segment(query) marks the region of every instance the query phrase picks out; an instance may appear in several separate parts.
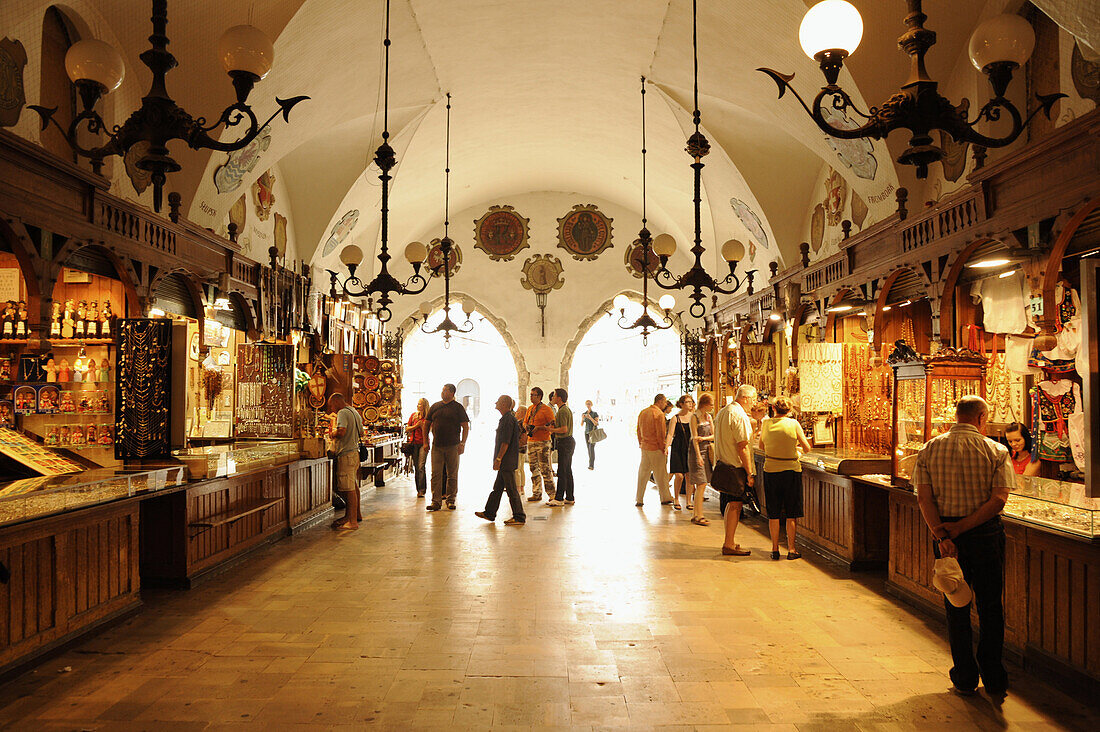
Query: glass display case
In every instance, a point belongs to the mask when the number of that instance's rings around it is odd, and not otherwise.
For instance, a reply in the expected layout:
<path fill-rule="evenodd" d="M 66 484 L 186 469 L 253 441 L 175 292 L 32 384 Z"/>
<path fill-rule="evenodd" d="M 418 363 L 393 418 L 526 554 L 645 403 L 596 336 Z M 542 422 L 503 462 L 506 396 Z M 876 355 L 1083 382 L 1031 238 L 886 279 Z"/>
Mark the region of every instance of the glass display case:
<path fill-rule="evenodd" d="M 1017 488 L 1011 491 L 1003 515 L 1020 521 L 1093 539 L 1100 535 L 1100 498 L 1087 498 L 1084 484 L 1067 482 L 1037 477 L 1017 476 Z"/>
<path fill-rule="evenodd" d="M 890 460 L 884 455 L 880 455 L 842 448 L 835 449 L 818 449 L 802 454 L 800 460 L 802 464 L 828 473 L 849 476 L 858 476 L 883 472 L 890 469 Z"/>
<path fill-rule="evenodd" d="M 0 526 L 46 516 L 184 484 L 187 479 L 186 468 L 179 466 L 151 470 L 131 471 L 111 469 L 96 469 L 74 474 L 31 478 L 0 484 Z"/>
<path fill-rule="evenodd" d="M 249 442 L 238 441 L 235 445 L 220 445 L 188 448 L 172 453 L 176 458 L 187 466 L 194 480 L 229 476 L 266 467 L 272 467 L 296 460 L 299 456 L 299 449 L 297 441 L 293 440 Z"/>
<path fill-rule="evenodd" d="M 964 396 L 975 395 L 984 397 L 986 359 L 979 354 L 964 349 L 944 348 L 931 357 L 921 357 L 902 341 L 888 359 L 894 371 L 894 398 L 892 440 L 893 445 L 892 474 L 895 479 L 910 480 L 917 453 L 928 440 L 949 430 L 955 423 L 955 403 Z"/>

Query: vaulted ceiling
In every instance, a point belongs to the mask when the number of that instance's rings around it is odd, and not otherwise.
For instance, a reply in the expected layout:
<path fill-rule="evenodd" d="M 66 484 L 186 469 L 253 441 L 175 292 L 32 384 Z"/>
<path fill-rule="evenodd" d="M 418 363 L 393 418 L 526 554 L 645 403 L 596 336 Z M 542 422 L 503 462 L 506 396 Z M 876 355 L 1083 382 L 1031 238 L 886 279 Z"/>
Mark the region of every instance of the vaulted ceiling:
<path fill-rule="evenodd" d="M 535 191 L 575 192 L 641 210 L 639 77 L 648 77 L 650 230 L 672 232 L 684 245 L 692 225 L 690 157 L 682 150 L 691 124 L 691 0 L 392 0 L 389 128 L 399 161 L 391 204 L 391 242 L 399 248 L 442 220 L 444 93 L 453 94 L 452 211 Z M 377 243 L 379 182 L 371 159 L 381 136 L 381 43 L 384 0 L 267 0 L 251 3 L 216 0 L 174 0 L 169 3 L 171 48 L 182 64 L 170 77 L 170 90 L 189 111 L 212 116 L 231 99 L 231 88 L 209 50 L 225 27 L 250 20 L 275 39 L 276 66 L 250 97 L 257 112 L 270 113 L 274 98 L 308 93 L 312 99 L 295 109 L 289 125 L 275 124 L 271 146 L 246 183 L 277 162 L 289 191 L 300 256 L 322 265 L 319 249 L 334 221 L 352 207 L 362 212 L 353 240 L 369 252 Z M 837 167 L 853 186 L 868 185 L 838 163 L 837 154 L 792 98 L 777 100 L 774 82 L 754 70 L 762 65 L 797 74 L 795 86 L 810 95 L 821 85 L 819 73 L 798 47 L 798 25 L 809 3 L 802 0 L 699 0 L 700 103 L 704 129 L 713 144 L 704 174 L 704 240 L 749 236 L 728 202 L 740 198 L 759 214 L 773 248 L 760 257 L 795 262 L 806 209 L 823 162 Z M 864 40 L 840 79 L 864 107 L 889 95 L 906 76 L 908 61 L 895 45 L 906 6 L 901 0 L 854 0 L 865 21 Z M 944 79 L 965 59 L 967 37 L 980 18 L 1021 5 L 1011 0 L 925 0 L 928 24 L 940 37 L 928 61 L 932 77 Z M 191 219 L 216 229 L 239 193 L 218 194 L 212 173 L 227 157 L 179 150 L 185 170 L 173 177 L 172 186 L 184 195 Z M 149 77 L 136 57 L 146 45 L 148 0 L 114 0 L 90 5 L 123 48 L 130 74 L 125 86 L 140 97 Z M 908 171 L 896 171 L 887 143 L 876 142 L 876 188 L 907 183 Z"/>

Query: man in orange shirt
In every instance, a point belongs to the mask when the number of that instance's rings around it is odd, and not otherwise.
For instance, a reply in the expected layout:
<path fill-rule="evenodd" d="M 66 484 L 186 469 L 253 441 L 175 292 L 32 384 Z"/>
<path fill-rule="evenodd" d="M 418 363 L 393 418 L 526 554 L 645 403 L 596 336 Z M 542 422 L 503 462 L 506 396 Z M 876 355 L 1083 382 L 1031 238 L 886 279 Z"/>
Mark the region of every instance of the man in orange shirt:
<path fill-rule="evenodd" d="M 555 488 L 550 465 L 550 454 L 551 450 L 549 426 L 554 424 L 555 416 L 552 408 L 543 402 L 543 390 L 536 386 L 531 388 L 530 395 L 531 403 L 523 420 L 523 425 L 527 435 L 527 455 L 531 473 L 532 495 L 528 498 L 529 502 L 541 501 L 544 483 L 548 495 L 553 499 L 555 492 Z"/>
<path fill-rule="evenodd" d="M 654 476 L 659 492 L 662 505 L 672 504 L 672 495 L 668 486 L 669 478 L 667 464 L 666 425 L 664 409 L 669 402 L 664 394 L 657 394 L 652 405 L 642 410 L 637 419 L 637 434 L 641 451 L 641 459 L 638 474 L 638 483 L 635 506 L 642 507 L 646 487 L 650 473 Z"/>

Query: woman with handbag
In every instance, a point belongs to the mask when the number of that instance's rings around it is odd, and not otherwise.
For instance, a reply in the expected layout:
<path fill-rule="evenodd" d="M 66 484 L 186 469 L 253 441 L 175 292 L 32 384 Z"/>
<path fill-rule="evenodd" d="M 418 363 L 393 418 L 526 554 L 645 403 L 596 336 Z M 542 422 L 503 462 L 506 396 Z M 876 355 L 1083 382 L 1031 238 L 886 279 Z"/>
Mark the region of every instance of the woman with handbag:
<path fill-rule="evenodd" d="M 691 444 L 688 450 L 688 481 L 691 485 L 686 507 L 693 511 L 692 524 L 708 526 L 710 521 L 703 516 L 703 503 L 707 484 L 711 482 L 712 468 L 713 419 L 711 415 L 713 408 L 713 398 L 708 392 L 700 396 L 697 410 L 692 416 L 690 424 Z"/>
<path fill-rule="evenodd" d="M 427 489 L 426 468 L 427 449 L 425 449 L 424 426 L 429 403 L 426 398 L 420 398 L 417 403 L 417 410 L 411 414 L 407 423 L 407 434 L 406 453 L 414 465 L 414 482 L 418 498 L 424 498 Z"/>
<path fill-rule="evenodd" d="M 594 431 L 598 429 L 599 421 L 599 414 L 593 410 L 593 403 L 590 399 L 585 402 L 586 410 L 582 415 L 582 419 L 584 426 L 585 440 L 587 447 L 589 459 L 588 470 L 594 470 L 595 450 L 595 445 L 602 437 L 593 441 L 592 437 Z"/>

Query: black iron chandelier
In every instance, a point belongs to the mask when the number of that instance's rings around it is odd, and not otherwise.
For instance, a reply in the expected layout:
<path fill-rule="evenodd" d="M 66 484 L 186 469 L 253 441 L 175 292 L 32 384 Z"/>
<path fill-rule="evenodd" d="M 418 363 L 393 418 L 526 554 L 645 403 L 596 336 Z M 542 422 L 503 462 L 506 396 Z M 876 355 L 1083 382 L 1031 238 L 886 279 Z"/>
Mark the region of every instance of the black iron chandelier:
<path fill-rule="evenodd" d="M 746 282 L 751 295 L 754 270 L 748 271 L 742 281 L 736 274 L 737 263 L 745 256 L 745 246 L 735 239 L 725 241 L 720 252 L 729 267 L 729 275 L 718 281 L 708 273 L 702 263 L 702 256 L 706 250 L 702 244 L 701 223 L 701 173 L 704 166 L 702 160 L 710 151 L 709 142 L 700 130 L 701 116 L 699 108 L 698 71 L 697 0 L 692 0 L 692 14 L 693 32 L 692 36 L 694 81 L 693 88 L 694 108 L 693 112 L 694 132 L 688 139 L 686 150 L 694 161 L 691 166 L 694 171 L 694 245 L 690 251 L 694 256 L 694 265 L 681 276 L 674 276 L 667 268 L 668 261 L 676 249 L 676 240 L 669 234 L 658 235 L 653 242 L 653 249 L 659 257 L 660 266 L 654 276 L 654 282 L 663 289 L 691 289 L 690 298 L 693 302 L 688 311 L 693 317 L 700 318 L 706 313 L 704 288 L 715 294 L 734 294 Z"/>
<path fill-rule="evenodd" d="M 643 75 L 641 79 L 642 134 L 642 226 L 639 233 L 639 243 L 642 248 L 642 273 L 643 285 L 642 314 L 632 322 L 626 317 L 626 309 L 630 301 L 623 293 L 615 297 L 614 306 L 620 313 L 617 326 L 625 330 L 641 329 L 643 345 L 648 345 L 648 336 L 651 331 L 665 330 L 672 327 L 671 309 L 676 302 L 671 295 L 665 295 L 660 298 L 659 305 L 665 314 L 660 324 L 649 313 L 648 287 L 649 267 L 652 246 L 651 235 L 647 228 L 646 201 L 646 155 L 645 88 L 646 79 Z"/>
<path fill-rule="evenodd" d="M 388 249 L 388 217 L 390 172 L 397 164 L 395 152 L 388 142 L 388 97 L 390 38 L 390 1 L 386 0 L 384 8 L 385 13 L 383 120 L 382 144 L 376 150 L 374 162 L 381 172 L 379 176 L 381 183 L 381 214 L 379 262 L 380 270 L 371 281 L 365 285 L 355 273 L 363 258 L 363 251 L 356 245 L 345 246 L 338 255 L 350 274 L 340 287 L 349 297 L 363 297 L 375 294 L 379 295 L 379 304 L 376 314 L 381 323 L 391 320 L 392 312 L 387 306 L 393 302 L 391 295 L 413 295 L 424 291 L 430 278 L 420 275 L 421 266 L 428 256 L 427 248 L 421 242 L 412 242 L 405 248 L 405 256 L 412 266 L 415 273 L 404 283 L 399 282 L 388 270 L 388 262 L 391 258 Z"/>
<path fill-rule="evenodd" d="M 911 58 L 909 79 L 901 86 L 901 91 L 864 115 L 837 82 L 844 59 L 857 49 L 864 27 L 858 10 L 845 0 L 822 0 L 807 11 L 799 30 L 801 47 L 809 57 L 818 61 L 826 82 L 809 107 L 790 83 L 795 74 L 784 74 L 768 68 L 758 68 L 777 82 L 780 99 L 788 88 L 820 129 L 839 139 L 886 138 L 890 132 L 903 127 L 911 131 L 910 143 L 898 158 L 899 163 L 915 166 L 917 178 L 926 178 L 929 165 L 942 160 L 944 153 L 929 134 L 934 130 L 943 130 L 959 143 L 967 142 L 987 148 L 1005 147 L 1015 141 L 1040 110 L 1050 117 L 1051 108 L 1064 94 L 1036 95 L 1041 105 L 1026 117 L 1004 96 L 1015 69 L 1024 66 L 1034 47 L 1035 37 L 1029 22 L 1017 15 L 998 15 L 979 24 L 969 40 L 969 55 L 974 66 L 987 75 L 994 95 L 978 112 L 974 120 L 967 120 L 966 107 L 957 107 L 937 91 L 938 84 L 930 78 L 925 67 L 925 55 L 936 42 L 936 32 L 926 29 L 921 0 L 907 0 L 906 31 L 898 39 L 898 44 Z M 992 137 L 979 133 L 974 127 L 983 120 L 996 124 L 1004 113 L 1011 122 L 1011 129 L 1002 137 Z M 842 116 L 849 110 L 866 121 L 854 124 L 850 129 L 831 125 L 822 111 L 827 106 Z"/>
<path fill-rule="evenodd" d="M 420 326 L 422 332 L 428 334 L 443 333 L 445 347 L 449 349 L 452 333 L 470 333 L 474 326 L 470 318 L 474 308 L 470 300 L 463 300 L 462 308 L 467 320 L 459 326 L 450 318 L 450 265 L 453 258 L 452 252 L 453 242 L 449 237 L 449 188 L 450 172 L 449 161 L 451 98 L 449 92 L 447 96 L 446 115 L 445 178 L 445 209 L 444 234 L 440 241 L 440 249 L 442 264 L 432 270 L 432 276 L 438 274 L 438 269 L 442 268 L 444 279 L 444 319 L 434 328 L 428 328 L 428 319 L 433 309 L 430 302 L 426 302 L 421 305 L 423 320 Z"/>
<path fill-rule="evenodd" d="M 32 105 L 28 107 L 40 115 L 42 131 L 52 122 L 61 132 L 68 144 L 78 155 L 90 159 L 94 173 L 100 174 L 104 159 L 113 155 L 124 156 L 137 144 L 146 143 L 148 148 L 135 165 L 151 174 L 155 211 L 160 212 L 166 175 L 182 169 L 169 152 L 166 144 L 173 139 L 184 140 L 191 148 L 230 152 L 244 148 L 280 113 L 287 122 L 292 108 L 309 96 L 299 96 L 288 99 L 276 99 L 279 109 L 261 124 L 246 101 L 255 84 L 266 76 L 272 65 L 274 50 L 271 41 L 258 29 L 250 25 L 240 25 L 229 28 L 217 43 L 217 54 L 232 80 L 237 101 L 225 109 L 211 126 L 204 117 L 193 117 L 170 97 L 166 88 L 166 73 L 177 66 L 177 60 L 167 49 L 167 0 L 153 0 L 151 47 L 139 56 L 153 74 L 152 84 L 141 105 L 123 124 L 109 128 L 95 108 L 102 96 L 118 88 L 123 79 L 125 67 L 121 55 L 107 43 L 93 39 L 79 41 L 68 50 L 65 60 L 66 70 L 79 95 L 82 109 L 65 129 L 53 118 L 58 109 Z M 247 120 L 248 131 L 236 141 L 222 142 L 208 134 L 220 127 L 232 129 Z M 105 134 L 109 139 L 101 146 L 88 148 L 81 144 L 78 137 L 82 129 L 93 135 Z"/>

